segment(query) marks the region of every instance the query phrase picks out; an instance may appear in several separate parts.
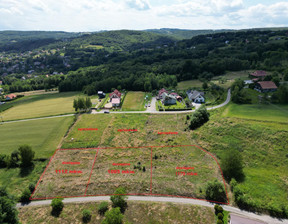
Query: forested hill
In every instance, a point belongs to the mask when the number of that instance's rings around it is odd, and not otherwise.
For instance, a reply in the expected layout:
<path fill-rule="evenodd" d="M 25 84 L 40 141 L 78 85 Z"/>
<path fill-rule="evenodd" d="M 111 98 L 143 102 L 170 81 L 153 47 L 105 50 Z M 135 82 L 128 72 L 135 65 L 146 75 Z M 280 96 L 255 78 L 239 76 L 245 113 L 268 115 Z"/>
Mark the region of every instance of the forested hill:
<path fill-rule="evenodd" d="M 0 31 L 0 51 L 11 51 L 9 50 L 22 51 L 32 50 L 34 49 L 48 44 L 63 39 L 81 36 L 83 34 L 81 33 L 73 33 L 58 31 Z"/>
<path fill-rule="evenodd" d="M 143 31 L 155 33 L 168 36 L 171 37 L 181 40 L 184 39 L 190 39 L 195 36 L 208 34 L 212 34 L 224 32 L 235 31 L 235 30 L 213 30 L 193 30 L 181 29 L 177 29 L 164 28 L 160 29 L 151 29 L 145 30 Z"/>

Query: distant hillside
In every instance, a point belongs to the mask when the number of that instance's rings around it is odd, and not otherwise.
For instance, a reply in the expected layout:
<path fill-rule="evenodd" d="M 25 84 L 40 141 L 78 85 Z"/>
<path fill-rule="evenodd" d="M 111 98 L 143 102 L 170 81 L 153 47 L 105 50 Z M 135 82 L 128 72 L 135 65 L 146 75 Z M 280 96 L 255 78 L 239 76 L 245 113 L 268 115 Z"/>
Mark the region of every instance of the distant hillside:
<path fill-rule="evenodd" d="M 35 49 L 45 45 L 53 43 L 58 41 L 58 40 L 70 38 L 75 37 L 82 35 L 81 33 L 71 33 L 59 31 L 0 31 L 0 51 L 26 51 Z"/>
<path fill-rule="evenodd" d="M 193 30 L 179 29 L 175 29 L 164 28 L 160 29 L 151 29 L 145 30 L 143 31 L 150 32 L 165 35 L 179 39 L 190 39 L 195 36 L 199 35 L 212 34 L 223 32 L 236 31 L 234 30 L 224 30 L 226 29 L 218 30 Z"/>
<path fill-rule="evenodd" d="M 70 47 L 92 48 L 97 49 L 105 48 L 105 50 L 110 51 L 121 51 L 134 50 L 144 48 L 153 48 L 158 46 L 168 45 L 173 43 L 177 40 L 172 37 L 167 37 L 167 35 L 162 35 L 148 32 L 127 30 L 120 30 L 118 31 L 107 31 L 94 33 L 86 34 L 80 37 L 74 39 L 69 43 Z"/>

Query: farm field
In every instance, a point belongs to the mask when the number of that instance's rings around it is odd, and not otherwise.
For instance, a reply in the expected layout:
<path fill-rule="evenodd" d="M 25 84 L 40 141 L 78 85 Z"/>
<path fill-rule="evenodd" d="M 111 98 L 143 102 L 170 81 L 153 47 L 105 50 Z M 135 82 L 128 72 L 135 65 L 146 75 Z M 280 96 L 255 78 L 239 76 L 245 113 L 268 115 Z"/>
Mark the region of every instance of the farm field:
<path fill-rule="evenodd" d="M 31 146 L 35 152 L 35 157 L 40 158 L 47 158 L 52 155 L 63 137 L 71 124 L 74 118 L 72 117 L 62 117 L 58 118 L 54 118 L 37 120 L 27 121 L 19 123 L 18 122 L 12 123 L 5 123 L 0 125 L 0 132 L 1 140 L 0 149 L 0 153 L 10 155 L 12 151 L 17 150 L 20 145 L 27 144 Z"/>
<path fill-rule="evenodd" d="M 198 80 L 191 80 L 179 82 L 176 88 L 179 90 L 184 90 L 189 89 L 194 87 L 195 88 L 202 88 L 203 82 L 201 82 L 201 81 L 197 79 Z"/>
<path fill-rule="evenodd" d="M 195 146 L 157 147 L 124 148 L 109 148 L 73 150 L 58 150 L 52 160 L 32 197 L 34 199 L 38 199 L 56 197 L 100 195 L 112 195 L 119 186 L 125 187 L 128 194 L 136 195 L 141 194 L 149 194 L 179 196 L 204 199 L 205 197 L 201 190 L 204 185 L 209 181 L 217 179 L 224 184 L 220 169 L 214 159 L 206 152 Z M 78 164 L 67 165 L 68 160 L 69 161 Z M 89 177 L 91 171 L 91 179 Z M 95 162 L 93 167 L 93 160 Z"/>
<path fill-rule="evenodd" d="M 35 152 L 36 159 L 42 158 L 42 160 L 34 161 L 34 169 L 23 170 L 19 168 L 4 169 L 0 169 L 0 185 L 7 187 L 8 191 L 15 195 L 19 194 L 31 183 L 36 183 L 47 164 L 47 160 L 54 152 L 68 128 L 72 123 L 74 117 L 65 117 L 63 118 L 56 118 L 39 120 L 27 121 L 20 123 L 9 123 L 0 125 L 0 134 L 1 138 L 0 153 L 3 154 L 9 155 L 21 145 L 24 144 L 29 144 Z"/>
<path fill-rule="evenodd" d="M 262 104 L 251 104 L 241 105 L 233 104 L 229 104 L 223 113 L 223 116 L 240 118 L 247 119 L 266 121 L 268 121 L 283 122 L 288 123 L 288 106 L 286 105 L 280 105 L 268 104 L 270 105 Z"/>
<path fill-rule="evenodd" d="M 0 115 L 4 121 L 24 119 L 37 117 L 41 117 L 64 114 L 74 113 L 73 103 L 73 99 L 78 96 L 83 94 L 77 92 L 68 92 L 64 93 L 47 94 L 37 95 L 33 95 L 21 98 L 11 102 L 5 104 L 7 105 L 11 104 L 13 107 L 1 113 Z"/>
<path fill-rule="evenodd" d="M 141 202 L 132 202 L 128 201 L 128 207 L 125 212 L 124 221 L 126 223 L 140 223 L 138 224 L 157 223 L 161 224 L 170 223 L 194 223 L 201 224 L 216 223 L 213 208 L 203 207 L 192 205 L 177 204 L 173 203 Z M 84 209 L 88 209 L 92 211 L 92 217 L 90 223 L 100 224 L 104 217 L 98 214 L 98 208 L 100 202 L 94 202 L 92 203 L 73 203 L 65 204 L 64 208 L 60 216 L 57 218 L 51 215 L 51 206 L 24 207 L 19 209 L 19 218 L 22 223 L 36 223 L 59 224 L 67 223 L 71 224 L 82 223 L 82 212 Z M 37 212 L 37 216 L 33 215 Z"/>
<path fill-rule="evenodd" d="M 144 105 L 145 100 L 144 102 L 145 93 L 143 92 L 128 92 L 125 98 L 124 102 L 122 106 L 122 111 L 143 111 L 145 110 Z"/>

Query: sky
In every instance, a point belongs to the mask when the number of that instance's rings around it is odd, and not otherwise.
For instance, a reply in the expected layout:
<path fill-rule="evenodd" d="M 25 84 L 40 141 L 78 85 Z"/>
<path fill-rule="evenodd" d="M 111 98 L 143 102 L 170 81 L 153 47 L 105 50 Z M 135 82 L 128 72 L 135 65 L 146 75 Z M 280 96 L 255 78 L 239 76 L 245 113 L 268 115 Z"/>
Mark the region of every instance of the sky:
<path fill-rule="evenodd" d="M 266 27 L 288 27 L 288 0 L 0 0 L 0 30 L 37 30 L 54 31 L 87 32 L 105 30 L 117 30 L 124 29 L 137 30 L 167 28 L 192 29 L 236 29 Z"/>

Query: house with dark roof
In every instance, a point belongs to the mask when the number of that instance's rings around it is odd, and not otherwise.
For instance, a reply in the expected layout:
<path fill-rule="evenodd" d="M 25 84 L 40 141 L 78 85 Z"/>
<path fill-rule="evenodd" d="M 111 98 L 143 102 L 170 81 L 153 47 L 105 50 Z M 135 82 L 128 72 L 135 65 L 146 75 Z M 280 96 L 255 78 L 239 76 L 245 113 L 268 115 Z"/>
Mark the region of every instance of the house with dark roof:
<path fill-rule="evenodd" d="M 205 103 L 204 92 L 200 92 L 196 90 L 189 90 L 186 92 L 188 97 L 191 102 L 198 103 Z"/>
<path fill-rule="evenodd" d="M 278 87 L 276 85 L 273 81 L 261 81 L 257 83 L 256 83 L 255 87 L 255 91 L 256 89 L 257 91 L 265 93 L 266 92 L 273 92 L 277 91 Z"/>
<path fill-rule="evenodd" d="M 250 77 L 254 80 L 252 81 L 257 81 L 262 80 L 262 82 L 267 75 L 266 71 L 256 71 L 252 73 L 251 72 Z"/>
<path fill-rule="evenodd" d="M 113 107 L 117 107 L 120 106 L 121 102 L 121 93 L 116 89 L 115 88 L 114 92 L 113 92 L 109 94 L 110 99 L 110 103 L 111 102 Z"/>

